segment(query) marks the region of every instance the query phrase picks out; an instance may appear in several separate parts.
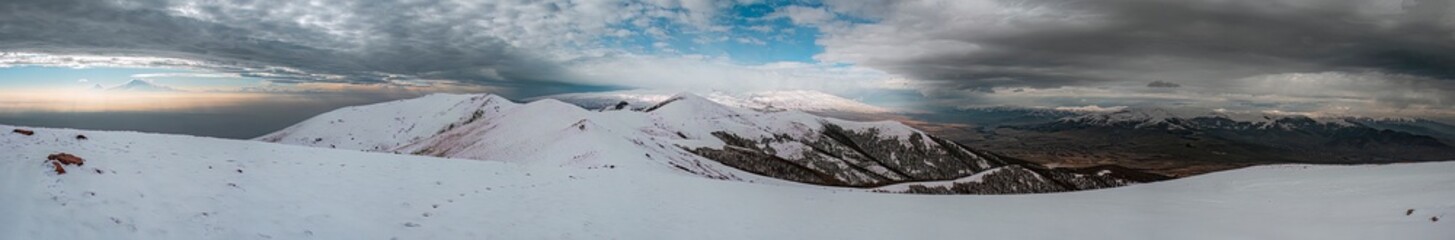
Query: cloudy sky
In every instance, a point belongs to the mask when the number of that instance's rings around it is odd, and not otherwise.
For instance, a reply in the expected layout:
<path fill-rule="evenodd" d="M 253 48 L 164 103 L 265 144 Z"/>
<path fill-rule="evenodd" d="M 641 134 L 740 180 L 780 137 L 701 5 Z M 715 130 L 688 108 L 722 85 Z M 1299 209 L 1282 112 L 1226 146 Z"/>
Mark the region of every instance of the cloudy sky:
<path fill-rule="evenodd" d="M 1149 106 L 1364 115 L 1448 118 L 1455 115 L 1455 4 L 1447 0 L 1123 0 L 1092 1 L 928 0 L 719 1 L 699 0 L 599 1 L 410 1 L 252 0 L 224 1 L 114 0 L 7 0 L 0 7 L 0 92 L 118 84 L 136 78 L 186 89 L 210 92 L 339 92 L 384 96 L 424 92 L 490 92 L 517 98 L 556 93 L 641 88 L 698 91 L 817 90 L 866 100 L 874 104 L 926 109 L 983 106 Z"/>

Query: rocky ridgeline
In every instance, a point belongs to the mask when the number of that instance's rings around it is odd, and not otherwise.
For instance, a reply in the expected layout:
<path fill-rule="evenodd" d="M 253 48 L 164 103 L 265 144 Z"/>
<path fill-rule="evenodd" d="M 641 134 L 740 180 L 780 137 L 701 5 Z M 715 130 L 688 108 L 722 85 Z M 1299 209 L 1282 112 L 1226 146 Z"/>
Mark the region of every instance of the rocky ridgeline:
<path fill-rule="evenodd" d="M 881 191 L 933 194 L 1010 194 L 1058 192 L 1116 187 L 1141 182 L 1162 180 L 1166 177 L 1156 176 L 1136 179 L 1126 178 L 1125 174 L 1142 174 L 1129 169 L 1107 170 L 1104 174 L 1086 173 L 1072 169 L 1052 169 L 1028 162 L 1003 157 L 987 152 L 973 150 L 962 145 L 921 133 L 912 133 L 908 139 L 883 136 L 876 131 L 853 131 L 825 122 L 825 128 L 812 139 L 795 139 L 785 134 L 776 135 L 772 138 L 748 139 L 726 132 L 714 132 L 715 136 L 728 143 L 728 148 L 691 148 L 694 153 L 749 172 L 792 181 L 822 185 L 871 188 L 895 184 L 907 184 L 907 189 Z M 784 154 L 768 146 L 794 142 L 809 146 L 798 153 Z M 914 185 L 915 182 L 950 181 L 982 173 L 986 174 L 976 181 L 955 182 L 945 186 Z"/>
<path fill-rule="evenodd" d="M 875 189 L 892 192 L 998 194 L 1056 192 L 1121 186 L 1146 180 L 1123 179 L 1117 174 L 1094 174 L 1050 168 L 973 149 L 925 133 L 896 122 L 856 122 L 816 116 L 798 111 L 766 111 L 729 107 L 692 94 L 682 94 L 650 104 L 619 102 L 609 107 L 590 110 L 549 99 L 519 105 L 495 96 L 436 95 L 419 99 L 348 108 L 328 113 L 258 140 L 310 146 L 488 160 L 513 161 L 531 164 L 586 167 L 609 165 L 679 171 L 710 178 L 745 181 L 765 177 L 817 185 L 864 188 L 931 182 L 955 181 L 986 172 L 980 181 L 956 182 L 952 185 L 902 189 Z M 1115 169 L 1108 172 L 1135 172 L 1129 169 Z"/>

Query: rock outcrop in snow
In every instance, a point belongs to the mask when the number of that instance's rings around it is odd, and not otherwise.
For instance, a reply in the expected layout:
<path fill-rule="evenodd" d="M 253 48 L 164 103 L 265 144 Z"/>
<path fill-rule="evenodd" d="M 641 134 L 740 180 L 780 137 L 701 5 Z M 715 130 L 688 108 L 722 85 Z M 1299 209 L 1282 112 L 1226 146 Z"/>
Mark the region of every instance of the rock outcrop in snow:
<path fill-rule="evenodd" d="M 872 187 L 919 182 L 948 181 L 1003 168 L 993 181 L 941 191 L 913 191 L 928 193 L 1037 193 L 1113 187 L 1138 182 L 1109 175 L 1089 174 L 1041 166 L 972 149 L 924 133 L 897 122 L 856 122 L 820 117 L 798 111 L 764 111 L 732 107 L 692 94 L 678 94 L 636 111 L 591 111 L 550 98 L 522 104 L 491 95 L 454 95 L 438 94 L 420 98 L 342 109 L 326 113 L 258 140 L 298 145 L 524 163 L 530 165 L 586 168 L 608 166 L 651 168 L 718 179 L 758 182 L 788 181 L 831 186 Z"/>

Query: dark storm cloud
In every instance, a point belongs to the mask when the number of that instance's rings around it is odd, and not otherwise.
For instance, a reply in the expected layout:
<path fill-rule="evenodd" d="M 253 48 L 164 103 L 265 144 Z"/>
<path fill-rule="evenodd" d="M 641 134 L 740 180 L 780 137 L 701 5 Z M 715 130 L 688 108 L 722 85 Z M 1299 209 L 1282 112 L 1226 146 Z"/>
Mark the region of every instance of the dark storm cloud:
<path fill-rule="evenodd" d="M 1147 84 L 1147 87 L 1156 88 L 1176 88 L 1181 87 L 1181 85 L 1176 83 L 1167 82 L 1158 80 Z"/>
<path fill-rule="evenodd" d="M 1052 87 L 1116 81 L 1144 82 L 1160 79 L 1179 81 L 1225 80 L 1267 74 L 1334 71 L 1347 72 L 1370 71 L 1442 79 L 1455 79 L 1455 8 L 1449 0 L 1388 1 L 1267 1 L 1261 0 L 1211 1 L 1114 0 L 1110 1 L 971 1 L 928 4 L 901 2 L 879 13 L 866 14 L 884 21 L 877 25 L 830 32 L 822 59 L 855 62 L 916 78 L 967 88 L 1002 86 Z M 887 47 L 885 42 L 914 43 Z M 968 5 L 959 9 L 949 5 Z"/>
<path fill-rule="evenodd" d="M 513 47 L 500 39 L 459 30 L 457 21 L 438 19 L 449 6 L 430 1 L 397 4 L 386 1 L 366 1 L 329 6 L 330 17 L 348 20 L 342 23 L 320 27 L 306 21 L 315 17 L 310 15 L 289 16 L 288 13 L 312 11 L 291 2 L 243 1 L 225 3 L 256 4 L 241 8 L 228 8 L 209 5 L 185 9 L 201 17 L 189 17 L 178 8 L 191 3 L 149 0 L 127 1 L 47 0 L 11 0 L 0 3 L 0 51 L 64 54 L 127 54 L 203 60 L 216 70 L 238 72 L 245 76 L 260 77 L 282 81 L 379 82 L 401 77 L 486 82 L 557 79 L 557 66 Z M 327 31 L 342 31 L 350 34 L 344 35 Z"/>

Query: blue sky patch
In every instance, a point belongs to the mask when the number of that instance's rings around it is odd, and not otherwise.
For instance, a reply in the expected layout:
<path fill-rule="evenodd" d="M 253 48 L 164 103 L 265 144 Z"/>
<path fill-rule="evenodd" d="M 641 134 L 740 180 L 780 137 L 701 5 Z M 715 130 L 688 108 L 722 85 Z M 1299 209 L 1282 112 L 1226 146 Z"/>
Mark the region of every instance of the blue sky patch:
<path fill-rule="evenodd" d="M 782 8 L 795 5 L 813 7 L 822 5 L 815 2 L 767 1 L 762 3 L 733 6 L 716 20 L 716 24 L 726 26 L 726 31 L 710 31 L 702 30 L 664 19 L 651 19 L 645 27 L 627 23 L 614 26 L 635 33 L 625 37 L 607 37 L 602 40 L 604 45 L 635 52 L 662 55 L 690 54 L 727 57 L 739 64 L 759 64 L 784 61 L 805 62 L 815 62 L 812 57 L 825 49 L 814 42 L 821 34 L 816 27 L 795 25 L 786 17 L 771 17 L 772 13 Z"/>

